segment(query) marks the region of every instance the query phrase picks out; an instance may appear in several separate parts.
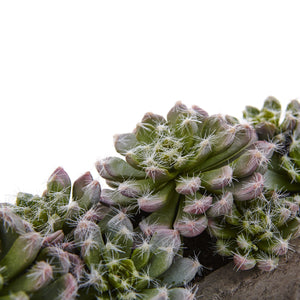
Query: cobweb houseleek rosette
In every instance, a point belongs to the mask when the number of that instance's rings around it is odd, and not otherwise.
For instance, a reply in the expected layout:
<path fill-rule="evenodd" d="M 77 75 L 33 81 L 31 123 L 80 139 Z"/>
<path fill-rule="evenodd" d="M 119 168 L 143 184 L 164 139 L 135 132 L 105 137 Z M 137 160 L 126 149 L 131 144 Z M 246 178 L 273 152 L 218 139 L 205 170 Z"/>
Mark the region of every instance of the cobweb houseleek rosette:
<path fill-rule="evenodd" d="M 246 124 L 240 124 L 237 119 L 229 116 L 215 115 L 210 116 L 203 110 L 196 106 L 189 109 L 183 104 L 179 102 L 169 111 L 167 118 L 148 112 L 132 133 L 116 135 L 114 141 L 117 152 L 125 157 L 125 161 L 118 157 L 108 157 L 97 162 L 96 167 L 99 173 L 112 189 L 103 189 L 101 196 L 101 201 L 110 205 L 115 205 L 123 207 L 135 207 L 149 214 L 139 225 L 144 233 L 150 233 L 159 228 L 176 228 L 183 236 L 192 237 L 198 235 L 207 227 L 207 212 L 216 210 L 226 199 L 233 198 L 232 203 L 240 197 L 253 198 L 259 194 L 263 186 L 262 174 L 265 172 L 267 163 L 273 152 L 274 147 L 272 143 L 256 141 L 256 134 L 252 127 Z"/>

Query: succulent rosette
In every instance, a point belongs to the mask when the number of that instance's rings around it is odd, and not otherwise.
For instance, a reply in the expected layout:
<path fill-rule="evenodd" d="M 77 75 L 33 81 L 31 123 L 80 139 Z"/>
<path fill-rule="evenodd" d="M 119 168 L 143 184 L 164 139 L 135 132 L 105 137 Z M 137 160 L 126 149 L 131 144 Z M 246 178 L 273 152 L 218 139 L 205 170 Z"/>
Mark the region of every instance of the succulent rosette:
<path fill-rule="evenodd" d="M 179 101 L 167 114 L 167 118 L 151 113 L 147 113 L 132 133 L 116 135 L 114 141 L 116 151 L 123 156 L 125 160 L 120 157 L 108 157 L 97 162 L 96 167 L 100 175 L 104 178 L 111 189 L 103 189 L 101 196 L 101 201 L 110 205 L 125 207 L 132 207 L 147 214 L 139 224 L 140 230 L 145 234 L 150 234 L 159 228 L 173 228 L 179 231 L 182 236 L 189 237 L 195 237 L 206 229 L 210 219 L 228 214 L 232 210 L 235 201 L 243 201 L 252 199 L 261 194 L 264 184 L 263 174 L 266 170 L 268 161 L 273 154 L 274 144 L 266 141 L 257 141 L 257 136 L 253 127 L 247 124 L 241 124 L 236 118 L 226 115 L 210 115 L 199 107 L 195 106 L 188 108 Z"/>
<path fill-rule="evenodd" d="M 300 189 L 297 161 L 300 159 L 298 150 L 299 138 L 299 120 L 300 105 L 295 99 L 288 104 L 282 123 L 280 122 L 281 112 L 281 106 L 279 101 L 272 96 L 265 100 L 262 110 L 247 105 L 244 116 L 256 130 L 260 142 L 267 142 L 274 145 L 273 155 L 268 158 L 267 169 L 264 176 L 265 180 L 264 187 L 261 193 L 248 201 L 235 201 L 234 206 L 230 214 L 218 219 L 211 220 L 209 227 L 210 234 L 217 237 L 216 249 L 219 254 L 227 256 L 232 256 L 236 267 L 243 270 L 251 269 L 256 265 L 264 271 L 271 271 L 277 267 L 280 255 L 285 255 L 291 247 L 291 240 L 300 236 L 300 224 L 299 211 L 300 197 L 298 193 Z"/>
<path fill-rule="evenodd" d="M 260 139 L 262 140 L 271 141 L 276 144 L 277 150 L 270 161 L 267 179 L 268 185 L 273 188 L 291 192 L 300 192 L 300 103 L 296 100 L 292 100 L 287 106 L 282 121 L 280 122 L 282 111 L 280 103 L 277 99 L 270 97 L 265 100 L 262 110 L 260 110 L 249 105 L 244 112 L 244 116 L 248 121 L 252 123 L 257 132 Z"/>
<path fill-rule="evenodd" d="M 191 300 L 195 298 L 195 293 L 192 288 L 187 286 L 201 270 L 202 266 L 196 258 L 183 257 L 181 240 L 178 231 L 171 229 L 161 229 L 148 236 L 135 231 L 131 220 L 124 210 L 118 210 L 100 203 L 100 183 L 94 180 L 89 172 L 85 173 L 72 184 L 67 173 L 60 167 L 53 172 L 48 181 L 46 191 L 40 196 L 22 193 L 18 193 L 16 205 L 3 204 L 0 208 L 0 299 L 38 300 L 43 299 L 63 300 L 86 299 L 131 299 L 176 299 Z M 39 216 L 34 214 L 43 211 Z"/>
<path fill-rule="evenodd" d="M 232 257 L 236 268 L 242 270 L 248 270 L 255 266 L 264 271 L 272 271 L 278 266 L 279 260 L 279 256 L 286 255 L 291 246 L 291 240 L 300 236 L 300 219 L 298 215 L 299 210 L 300 198 L 297 194 L 292 196 L 274 191 L 264 190 L 265 191 L 255 198 L 247 201 L 236 201 L 234 207 L 230 213 L 222 217 L 211 219 L 208 226 L 210 234 L 217 238 L 215 248 L 217 253 L 224 256 Z"/>

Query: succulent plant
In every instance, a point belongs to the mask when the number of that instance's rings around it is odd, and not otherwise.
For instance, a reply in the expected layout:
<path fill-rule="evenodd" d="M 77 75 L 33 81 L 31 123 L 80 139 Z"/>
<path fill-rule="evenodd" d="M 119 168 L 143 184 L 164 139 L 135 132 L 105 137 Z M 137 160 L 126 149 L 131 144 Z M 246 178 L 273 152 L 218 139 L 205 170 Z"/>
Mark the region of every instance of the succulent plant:
<path fill-rule="evenodd" d="M 0 265 L 0 299 L 17 299 L 24 300 L 31 299 L 30 296 L 31 295 L 49 284 L 52 279 L 53 270 L 50 264 L 46 262 L 37 262 L 36 258 L 42 247 L 43 239 L 40 233 L 34 231 L 31 225 L 14 213 L 11 207 L 2 204 L 0 208 L 0 236 L 1 240 Z"/>
<path fill-rule="evenodd" d="M 17 194 L 16 205 L 1 204 L 0 209 L 0 299 L 64 299 L 68 300 L 81 299 L 162 299 L 195 299 L 195 292 L 187 286 L 201 269 L 198 259 L 184 257 L 181 236 L 192 238 L 200 234 L 206 229 L 216 242 L 215 249 L 218 254 L 232 257 L 237 270 L 248 270 L 255 266 L 265 271 L 276 269 L 280 255 L 285 255 L 290 247 L 290 240 L 300 236 L 299 207 L 300 203 L 299 136 L 300 104 L 294 100 L 288 105 L 284 120 L 280 123 L 281 106 L 277 99 L 270 97 L 265 101 L 262 111 L 248 105 L 243 115 L 251 124 L 241 124 L 235 117 L 218 115 L 210 116 L 196 105 L 189 109 L 179 101 L 169 112 L 166 118 L 148 112 L 132 133 L 116 135 L 114 142 L 117 152 L 126 158 L 110 157 L 96 162 L 96 169 L 111 188 L 102 190 L 99 184 L 88 171 L 72 184 L 68 174 L 60 167 L 53 172 L 47 182 L 47 188 L 41 196 L 24 193 Z"/>
<path fill-rule="evenodd" d="M 279 256 L 285 255 L 291 247 L 290 244 L 291 239 L 300 236 L 300 218 L 298 217 L 300 198 L 298 195 L 290 196 L 273 191 L 266 190 L 254 199 L 246 201 L 235 201 L 234 206 L 231 212 L 221 217 L 209 220 L 208 230 L 211 235 L 217 238 L 215 247 L 218 254 L 225 256 L 233 256 L 234 263 L 237 269 L 244 270 L 250 269 L 257 265 L 258 268 L 264 271 L 271 271 L 278 266 Z"/>
<path fill-rule="evenodd" d="M 265 100 L 262 110 L 260 110 L 251 106 L 247 106 L 244 112 L 244 117 L 254 126 L 260 140 L 271 141 L 276 145 L 276 150 L 270 161 L 268 172 L 266 176 L 267 184 L 271 189 L 278 189 L 291 192 L 300 192 L 300 119 L 300 103 L 296 100 L 292 100 L 287 106 L 283 120 L 280 123 L 281 111 L 281 104 L 275 97 L 270 97 Z"/>
<path fill-rule="evenodd" d="M 287 107 L 285 117 L 280 124 L 281 106 L 278 100 L 270 96 L 265 102 L 261 110 L 251 106 L 247 106 L 243 116 L 254 126 L 260 142 L 272 143 L 274 147 L 273 155 L 268 158 L 267 169 L 264 176 L 265 182 L 262 192 L 251 199 L 238 199 L 230 212 L 219 218 L 209 219 L 209 233 L 217 238 L 216 250 L 220 255 L 233 256 L 233 260 L 237 268 L 243 270 L 251 269 L 256 265 L 264 271 L 271 271 L 278 266 L 279 256 L 285 255 L 290 247 L 290 241 L 300 235 L 300 222 L 299 213 L 300 195 L 296 192 L 300 191 L 300 185 L 297 178 L 298 170 L 296 161 L 300 158 L 297 152 L 300 104 L 294 99 Z"/>
<path fill-rule="evenodd" d="M 28 299 L 39 300 L 44 298 L 56 300 L 91 299 L 194 299 L 194 294 L 191 288 L 185 287 L 202 268 L 197 259 L 182 257 L 181 239 L 178 231 L 171 229 L 161 229 L 147 236 L 135 229 L 125 210 L 120 210 L 100 204 L 100 184 L 92 179 L 90 173 L 86 173 L 75 181 L 71 189 L 71 182 L 67 174 L 62 168 L 57 168 L 49 178 L 46 191 L 41 196 L 19 193 L 17 197 L 16 206 L 4 205 L 0 210 L 0 232 L 1 236 L 0 269 L 0 299 Z M 36 217 L 33 212 L 44 210 L 43 219 Z M 57 221 L 53 226 L 53 215 Z"/>
<path fill-rule="evenodd" d="M 18 193 L 14 210 L 18 214 L 24 219 L 31 223 L 35 229 L 44 233 L 50 233 L 62 229 L 67 230 L 68 224 L 94 205 L 96 205 L 100 200 L 101 188 L 99 182 L 94 180 L 90 172 L 87 172 L 78 178 L 72 186 L 70 178 L 64 169 L 59 166 L 51 175 L 47 182 L 47 188 L 41 196 L 22 192 Z"/>
<path fill-rule="evenodd" d="M 81 296 L 95 294 L 101 299 L 155 299 L 154 295 L 160 299 L 194 299 L 193 291 L 179 287 L 190 282 L 201 268 L 198 260 L 180 256 L 181 241 L 178 231 L 171 229 L 162 229 L 157 231 L 150 237 L 146 237 L 141 233 L 135 233 L 131 221 L 123 211 L 113 210 L 107 220 L 103 219 L 98 224 L 89 217 L 90 211 L 80 218 L 74 232 L 75 245 L 80 248 L 80 256 L 87 267 L 80 280 Z"/>
<path fill-rule="evenodd" d="M 298 137 L 298 120 L 299 102 L 293 101 L 289 104 L 284 121 L 280 124 L 280 103 L 274 98 L 268 98 L 261 111 L 247 106 L 245 114 L 251 125 L 241 124 L 234 118 L 227 116 L 223 117 L 219 115 L 210 116 L 202 110 L 196 107 L 188 109 L 179 102 L 169 112 L 166 120 L 162 117 L 148 113 L 132 133 L 115 136 L 115 148 L 126 160 L 116 157 L 109 157 L 96 163 L 96 167 L 100 175 L 106 179 L 107 183 L 113 189 L 104 189 L 101 196 L 101 201 L 113 205 L 136 208 L 147 213 L 146 217 L 139 223 L 140 230 L 147 235 L 160 228 L 174 228 L 187 237 L 193 237 L 201 233 L 206 228 L 216 240 L 216 250 L 220 255 L 232 256 L 236 267 L 241 270 L 253 268 L 256 264 L 262 270 L 272 270 L 277 266 L 279 256 L 286 254 L 290 246 L 290 240 L 300 235 L 299 203 L 300 196 L 289 191 L 299 191 L 299 184 L 293 184 L 294 177 L 281 182 L 288 167 L 276 164 L 278 156 L 291 155 L 295 161 L 298 155 L 296 144 L 291 152 L 289 147 Z M 275 166 L 282 168 L 280 177 L 274 172 Z"/>
<path fill-rule="evenodd" d="M 209 116 L 205 111 L 196 106 L 189 109 L 179 101 L 169 112 L 166 119 L 162 116 L 151 113 L 146 113 L 142 120 L 132 133 L 116 135 L 114 139 L 114 144 L 117 152 L 125 157 L 125 161 L 119 157 L 109 157 L 96 162 L 96 167 L 99 173 L 112 189 L 103 189 L 101 196 L 101 201 L 110 205 L 129 207 L 145 212 L 147 216 L 139 223 L 140 229 L 146 234 L 150 234 L 159 228 L 173 228 L 179 231 L 184 237 L 195 237 L 208 227 L 208 217 L 217 217 L 230 211 L 234 201 L 252 199 L 259 195 L 263 189 L 264 179 L 263 174 L 267 169 L 266 165 L 274 150 L 274 144 L 264 141 L 257 141 L 257 136 L 252 127 L 247 124 L 240 124 L 238 120 L 231 116 L 213 115 Z"/>

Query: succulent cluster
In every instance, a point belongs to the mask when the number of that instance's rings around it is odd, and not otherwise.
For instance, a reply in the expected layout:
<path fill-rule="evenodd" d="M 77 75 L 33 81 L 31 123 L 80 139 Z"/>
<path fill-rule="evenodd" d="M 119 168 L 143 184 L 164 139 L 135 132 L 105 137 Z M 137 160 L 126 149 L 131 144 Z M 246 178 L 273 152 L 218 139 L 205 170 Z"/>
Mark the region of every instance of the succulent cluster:
<path fill-rule="evenodd" d="M 299 159 L 298 148 L 299 138 L 300 104 L 294 99 L 288 106 L 283 120 L 280 124 L 281 106 L 277 99 L 270 97 L 265 100 L 262 110 L 247 105 L 244 116 L 256 130 L 258 138 L 258 143 L 267 142 L 274 145 L 273 155 L 269 157 L 266 170 L 264 174 L 264 187 L 260 194 L 249 201 L 239 201 L 243 199 L 236 199 L 232 211 L 221 218 L 209 220 L 209 233 L 217 238 L 216 247 L 218 253 L 227 256 L 232 256 L 236 267 L 243 270 L 252 268 L 256 265 L 264 271 L 270 271 L 277 267 L 279 255 L 285 255 L 290 247 L 290 240 L 300 235 L 300 222 L 299 213 L 300 197 L 297 193 L 300 189 L 299 182 L 297 178 L 298 170 L 297 159 Z"/>
<path fill-rule="evenodd" d="M 94 180 L 90 172 L 86 172 L 72 184 L 68 174 L 60 167 L 53 172 L 47 183 L 47 188 L 41 196 L 24 193 L 17 194 L 16 205 L 0 204 L 0 300 L 81 299 L 118 299 L 123 300 L 146 299 L 192 300 L 196 294 L 187 286 L 201 269 L 198 259 L 183 257 L 182 236 L 192 238 L 207 230 L 215 240 L 215 249 L 218 254 L 232 257 L 237 270 L 247 270 L 256 266 L 264 271 L 272 271 L 277 267 L 279 256 L 287 254 L 292 239 L 300 236 L 300 104 L 295 100 L 288 105 L 282 122 L 280 122 L 281 106 L 278 100 L 269 96 L 261 110 L 247 105 L 244 116 L 250 123 L 242 124 L 234 117 L 208 114 L 197 106 L 190 108 L 178 101 L 165 118 L 151 113 L 146 114 L 133 132 L 115 136 L 115 149 L 126 158 L 109 157 L 96 162 L 96 169 L 111 188 L 102 190 L 98 181 Z"/>
<path fill-rule="evenodd" d="M 178 102 L 170 111 L 165 119 L 161 116 L 147 113 L 132 133 L 115 135 L 115 147 L 118 153 L 125 156 L 125 160 L 118 157 L 109 157 L 96 163 L 97 170 L 112 189 L 104 189 L 100 200 L 110 205 L 125 207 L 132 207 L 147 213 L 145 218 L 140 221 L 139 226 L 146 236 L 159 228 L 175 228 L 184 237 L 195 237 L 206 229 L 216 240 L 216 250 L 221 255 L 232 256 L 238 269 L 249 269 L 256 265 L 263 270 L 273 270 L 277 265 L 278 257 L 286 253 L 289 248 L 289 241 L 299 235 L 299 196 L 288 192 L 299 190 L 299 184 L 292 183 L 296 180 L 298 149 L 298 117 L 300 106 L 297 101 L 292 101 L 288 106 L 285 118 L 280 125 L 281 105 L 275 98 L 270 97 L 265 102 L 262 111 L 248 105 L 243 115 L 251 124 L 240 124 L 234 117 L 217 115 L 210 116 L 203 110 L 195 106 L 190 109 Z M 284 172 L 290 172 L 290 180 L 286 179 Z M 278 165 L 278 156 L 282 161 Z"/>
<path fill-rule="evenodd" d="M 103 202 L 113 205 L 136 208 L 150 214 L 140 222 L 139 226 L 145 234 L 154 232 L 157 228 L 174 228 L 179 231 L 181 235 L 188 237 L 195 237 L 207 228 L 208 217 L 216 217 L 230 211 L 234 200 L 249 200 L 260 194 L 263 188 L 264 182 L 262 174 L 266 171 L 268 160 L 273 155 L 274 144 L 263 141 L 258 141 L 254 129 L 247 124 L 240 124 L 236 118 L 230 116 L 214 115 L 209 116 L 205 111 L 196 106 L 189 109 L 179 101 L 169 112 L 166 119 L 159 115 L 147 113 L 136 127 L 133 133 L 115 135 L 115 148 L 126 160 L 116 157 L 108 157 L 97 162 L 96 167 L 99 173 L 113 189 L 104 189 L 101 196 Z"/>
<path fill-rule="evenodd" d="M 296 100 L 291 101 L 287 106 L 282 122 L 280 122 L 281 112 L 281 106 L 279 101 L 272 97 L 265 100 L 263 107 L 261 110 L 251 106 L 247 106 L 244 112 L 244 116 L 254 127 L 258 135 L 260 140 L 272 141 L 273 143 L 277 145 L 277 150 L 272 157 L 269 165 L 269 169 L 267 178 L 269 186 L 274 188 L 292 192 L 300 192 L 300 109 L 300 103 Z"/>
<path fill-rule="evenodd" d="M 132 223 L 125 210 L 118 210 L 100 203 L 100 185 L 88 172 L 76 180 L 72 186 L 68 174 L 61 168 L 57 168 L 49 178 L 46 191 L 40 196 L 18 193 L 16 206 L 3 205 L 0 209 L 1 248 L 0 272 L 1 284 L 0 299 L 59 299 L 63 300 L 80 299 L 185 299 L 190 300 L 195 298 L 191 288 L 184 288 L 194 277 L 202 269 L 197 259 L 182 257 L 180 234 L 175 230 L 169 229 L 158 230 L 150 236 L 145 236 L 140 232 L 135 231 Z"/>
<path fill-rule="evenodd" d="M 47 262 L 39 263 L 33 263 L 42 245 L 42 238 L 40 234 L 34 231 L 31 225 L 12 212 L 11 207 L 1 206 L 0 211 L 0 231 L 1 241 L 0 264 L 0 299 L 15 299 L 26 300 L 30 298 L 27 295 L 28 292 L 33 292 L 48 284 L 52 276 L 53 271 L 51 266 Z M 11 285 L 11 288 L 8 292 L 7 287 L 8 281 Z M 18 275 L 21 275 L 16 279 L 14 278 Z"/>
<path fill-rule="evenodd" d="M 299 211 L 300 198 L 298 195 L 292 196 L 287 196 L 274 191 L 270 191 L 266 190 L 255 198 L 249 201 L 235 201 L 233 208 L 230 213 L 218 218 L 210 219 L 208 227 L 209 233 L 217 239 L 215 247 L 218 254 L 225 256 L 233 256 L 234 263 L 237 269 L 244 270 L 250 269 L 257 265 L 258 268 L 264 271 L 271 271 L 278 266 L 279 256 L 285 255 L 290 248 L 290 240 L 300 236 L 300 219 L 297 215 Z"/>
<path fill-rule="evenodd" d="M 16 205 L 13 209 L 25 220 L 26 220 L 32 224 L 35 230 L 45 233 L 50 233 L 64 228 L 65 230 L 68 225 L 65 221 L 75 219 L 100 201 L 101 189 L 99 182 L 94 180 L 90 172 L 87 172 L 77 179 L 72 186 L 70 178 L 63 168 L 59 167 L 51 174 L 47 182 L 47 188 L 41 196 L 19 192 L 16 199 Z"/>

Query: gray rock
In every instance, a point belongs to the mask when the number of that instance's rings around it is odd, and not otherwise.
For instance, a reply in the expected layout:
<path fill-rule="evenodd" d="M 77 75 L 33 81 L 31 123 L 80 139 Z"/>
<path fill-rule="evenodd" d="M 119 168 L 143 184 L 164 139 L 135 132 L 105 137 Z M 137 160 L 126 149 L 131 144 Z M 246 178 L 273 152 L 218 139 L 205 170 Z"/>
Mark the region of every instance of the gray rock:
<path fill-rule="evenodd" d="M 277 269 L 271 272 L 262 272 L 256 268 L 246 271 L 240 271 L 234 270 L 233 263 L 230 263 L 212 273 L 200 280 L 197 284 L 198 289 L 197 294 L 197 299 L 202 300 L 258 300 L 300 300 L 300 238 L 292 242 L 292 250 L 289 251 L 287 256 L 280 259 L 280 263 Z"/>

